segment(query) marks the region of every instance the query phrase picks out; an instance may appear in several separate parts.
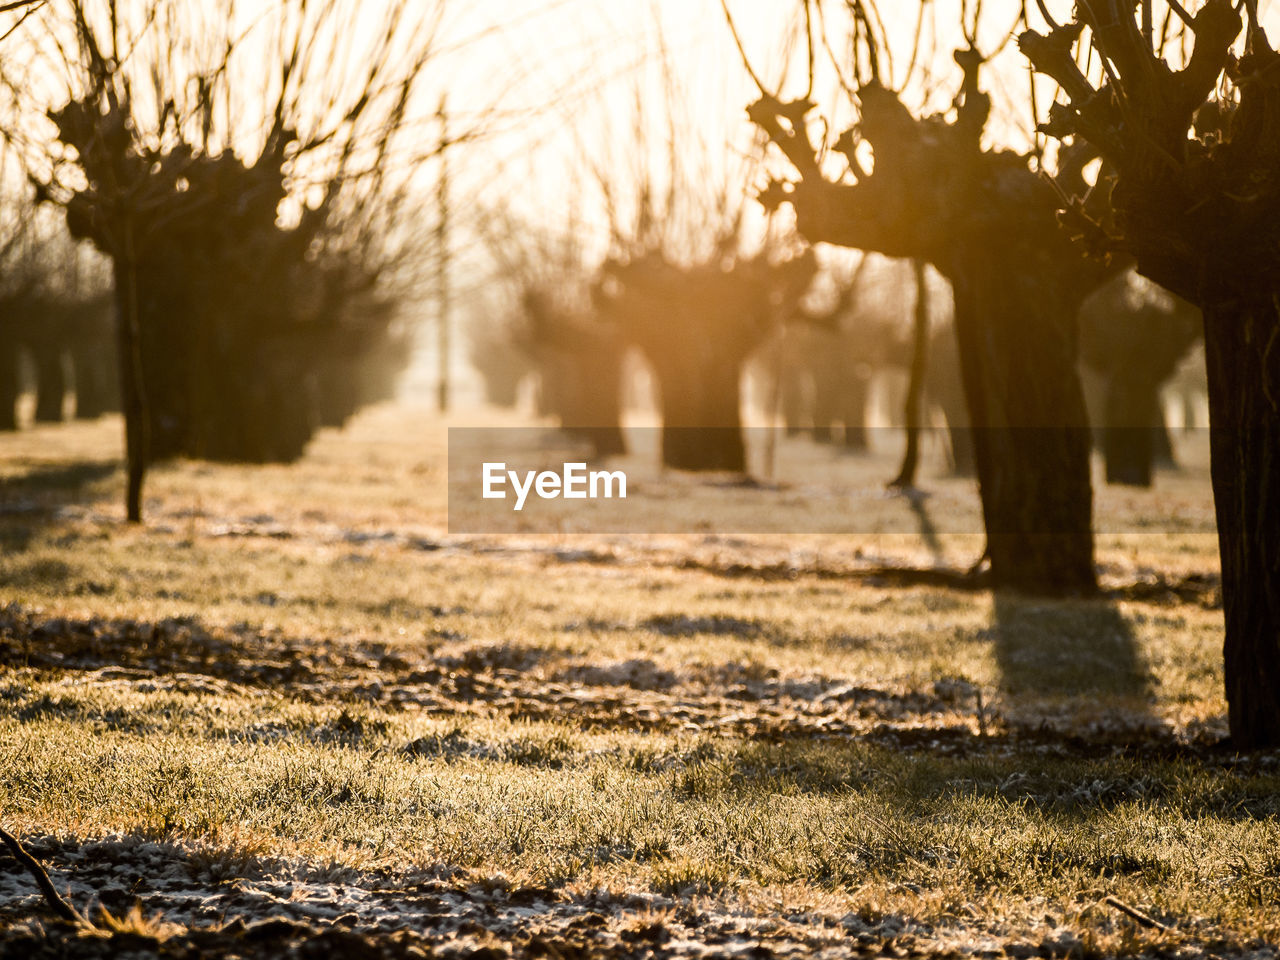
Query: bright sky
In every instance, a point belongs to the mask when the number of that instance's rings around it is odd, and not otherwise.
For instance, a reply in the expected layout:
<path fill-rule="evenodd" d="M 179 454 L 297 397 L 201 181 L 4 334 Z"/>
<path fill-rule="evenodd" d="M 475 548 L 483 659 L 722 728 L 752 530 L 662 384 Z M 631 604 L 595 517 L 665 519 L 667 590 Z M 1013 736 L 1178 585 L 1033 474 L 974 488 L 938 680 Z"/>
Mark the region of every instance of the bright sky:
<path fill-rule="evenodd" d="M 678 88 L 675 124 L 682 154 L 722 172 L 750 148 L 752 132 L 743 110 L 759 94 L 743 65 L 718 0 L 658 0 L 630 3 L 570 0 L 480 0 L 464 8 L 451 28 L 461 37 L 478 36 L 450 70 L 450 108 L 474 115 L 498 104 L 504 112 L 503 132 L 486 151 L 490 162 L 468 169 L 468 186 L 487 184 L 489 196 L 510 194 L 521 207 L 553 213 L 585 190 L 573 156 L 583 149 L 610 162 L 625 182 L 628 160 L 640 164 L 632 131 L 638 84 L 653 151 L 664 151 L 667 125 L 661 65 L 664 49 Z M 799 31 L 800 4 L 779 0 L 730 0 L 729 5 L 750 59 L 766 85 L 778 84 L 784 49 L 791 48 L 793 72 L 786 89 L 795 96 L 803 92 L 805 54 Z M 992 125 L 993 139 L 1026 147 L 1026 68 L 1010 44 L 988 74 L 997 109 Z M 935 92 L 927 99 L 930 109 L 945 109 L 958 84 L 950 53 L 964 41 L 957 26 L 960 0 L 934 0 L 920 57 L 932 61 Z M 905 72 L 917 23 L 916 3 L 882 2 L 898 80 Z M 835 132 L 854 119 L 821 47 L 814 96 L 825 114 L 836 103 Z M 1009 28 L 1020 4 L 988 2 L 979 39 L 982 46 L 993 49 Z M 831 35 L 839 37 L 847 21 L 836 5 L 831 3 Z M 919 87 L 909 92 L 914 105 L 927 100 Z"/>
<path fill-rule="evenodd" d="M 596 169 L 612 180 L 622 200 L 635 196 L 637 182 L 646 169 L 660 178 L 667 165 L 669 138 L 692 180 L 714 185 L 742 175 L 743 159 L 752 152 L 752 131 L 743 109 L 759 95 L 742 62 L 718 0 L 407 0 L 406 9 L 419 17 L 443 2 L 446 19 L 417 104 L 420 155 L 429 152 L 439 134 L 433 113 L 445 94 L 454 134 L 477 127 L 487 130 L 484 142 L 449 154 L 456 222 L 462 224 L 476 201 L 518 209 L 526 220 L 555 228 L 572 220 L 593 226 L 599 245 L 606 225 Z M 806 83 L 801 0 L 727 0 L 749 58 L 766 85 L 778 86 L 787 49 L 793 69 L 783 88 L 784 95 L 800 95 Z M 928 0 L 918 61 L 930 69 L 904 96 L 912 109 L 944 110 L 959 83 L 951 52 L 964 43 L 958 23 L 974 0 Z M 983 74 L 995 106 L 988 139 L 1025 149 L 1030 121 L 1027 67 L 1011 43 Z M 891 82 L 902 81 L 921 7 L 908 0 L 880 0 L 893 64 Z M 831 68 L 829 53 L 819 44 L 813 95 L 835 135 L 855 118 Z M 1015 22 L 1022 0 L 986 0 L 978 40 L 985 53 L 997 46 Z M 352 25 L 337 45 L 370 34 L 387 6 L 404 0 L 333 0 L 315 9 L 350 8 Z M 842 3 L 828 0 L 826 26 L 835 58 L 846 57 L 848 18 Z M 173 7 L 181 18 L 212 18 L 235 0 L 183 0 Z M 337 55 L 319 66 L 325 82 L 342 83 L 362 66 Z M 270 7 L 260 3 L 238 3 L 235 22 L 251 23 Z M 439 175 L 438 161 L 423 161 L 420 182 L 429 189 Z M 21 32 L 6 43 L 7 69 L 21 59 Z M 261 112 L 247 101 L 231 111 L 253 123 Z M 1066 20 L 1070 0 L 1051 0 L 1050 6 Z M 52 0 L 43 17 L 63 8 L 63 0 Z M 123 6 L 141 17 L 147 3 Z M 1041 82 L 1042 109 L 1053 91 Z M 23 77 L 29 91 L 42 79 Z M 663 60 L 670 64 L 670 82 L 664 80 Z M 419 38 L 409 36 L 403 45 L 410 49 Z"/>
<path fill-rule="evenodd" d="M 389 5 L 402 2 L 411 16 L 424 16 L 442 2 L 446 18 L 415 109 L 419 156 L 429 153 L 440 133 L 433 114 L 445 94 L 453 134 L 480 127 L 486 138 L 448 155 L 454 205 L 457 288 L 484 283 L 475 263 L 476 241 L 465 229 L 478 204 L 515 209 L 525 222 L 555 230 L 570 223 L 585 224 L 598 251 L 607 240 L 607 221 L 595 170 L 604 171 L 625 205 L 646 169 L 661 181 L 671 143 L 690 180 L 714 186 L 731 179 L 748 193 L 763 177 L 742 173 L 754 136 L 743 111 L 758 95 L 717 0 L 331 0 L 310 10 L 348 10 L 352 27 L 338 35 L 333 56 L 319 64 L 318 75 L 337 88 L 362 74 L 358 55 L 342 57 L 341 49 L 361 50 Z M 748 57 L 765 84 L 793 97 L 803 93 L 806 82 L 802 0 L 727 0 Z M 928 0 L 918 61 L 929 68 L 903 96 L 912 110 L 945 110 L 959 84 L 951 53 L 964 42 L 958 23 L 975 0 Z M 1030 122 L 1027 66 L 1011 43 L 984 72 L 984 85 L 995 101 L 987 139 L 1025 150 Z M 830 53 L 819 43 L 813 96 L 835 135 L 856 119 L 830 64 L 847 56 L 849 19 L 841 1 L 825 0 Z M 911 52 L 921 6 L 912 0 L 880 0 L 892 58 L 891 85 L 900 84 Z M 186 25 L 205 17 L 203 33 L 216 36 L 217 13 L 234 4 L 236 23 L 253 23 L 275 7 L 262 0 L 163 0 Z M 997 47 L 1015 22 L 1022 0 L 986 0 L 977 40 L 985 54 Z M 242 83 L 246 99 L 229 111 L 244 123 L 261 124 L 260 84 Z M 20 69 L 25 33 L 35 37 L 36 22 L 6 41 L 6 72 Z M 420 180 L 428 198 L 439 175 L 439 160 L 422 160 Z M 23 94 L 35 101 L 46 76 L 21 76 Z M 249 57 L 240 69 L 249 75 L 274 61 Z M 1049 0 L 1060 20 L 1068 19 L 1072 0 Z M 64 12 L 67 0 L 51 0 L 42 17 Z M 1039 88 L 1042 112 L 1053 90 L 1043 81 Z M 141 19 L 148 3 L 122 4 Z M 402 39 L 406 50 L 422 39 L 415 34 Z M 50 56 L 45 70 L 56 75 L 59 61 Z M 434 216 L 429 199 L 422 216 Z"/>

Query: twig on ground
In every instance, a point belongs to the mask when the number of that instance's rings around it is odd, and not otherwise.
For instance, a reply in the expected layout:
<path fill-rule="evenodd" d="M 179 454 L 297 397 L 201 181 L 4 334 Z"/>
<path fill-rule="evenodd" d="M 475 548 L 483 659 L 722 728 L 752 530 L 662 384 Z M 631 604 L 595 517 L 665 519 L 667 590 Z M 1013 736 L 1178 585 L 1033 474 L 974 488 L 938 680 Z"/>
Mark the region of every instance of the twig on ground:
<path fill-rule="evenodd" d="M 1142 926 L 1162 932 L 1169 932 L 1171 928 L 1113 896 L 1109 895 L 1103 899 L 1103 903 L 1125 914 Z"/>
<path fill-rule="evenodd" d="M 0 837 L 15 859 L 31 874 L 46 901 L 54 912 L 61 918 L 70 922 L 92 927 L 92 923 L 84 917 L 66 900 L 58 893 L 43 866 L 28 853 L 17 838 L 0 827 Z"/>

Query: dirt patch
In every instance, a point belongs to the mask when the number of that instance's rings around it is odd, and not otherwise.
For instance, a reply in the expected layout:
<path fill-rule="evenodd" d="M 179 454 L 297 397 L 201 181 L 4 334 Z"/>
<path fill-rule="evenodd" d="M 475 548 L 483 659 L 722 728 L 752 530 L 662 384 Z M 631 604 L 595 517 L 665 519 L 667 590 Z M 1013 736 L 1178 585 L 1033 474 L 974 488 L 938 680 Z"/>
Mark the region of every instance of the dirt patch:
<path fill-rule="evenodd" d="M 681 614 L 665 614 L 651 617 L 641 622 L 638 627 L 672 637 L 691 637 L 700 635 L 731 636 L 753 638 L 769 635 L 772 631 L 771 625 L 755 621 L 725 615 L 705 616 L 693 616 Z"/>
<path fill-rule="evenodd" d="M 244 861 L 229 865 L 204 851 L 127 836 L 90 840 L 26 837 L 28 850 L 52 866 L 54 881 L 79 908 L 94 902 L 121 917 L 134 908 L 150 922 L 146 929 L 88 935 L 52 921 L 29 879 L 6 864 L 0 875 L 0 957 L 116 957 L 127 951 L 136 956 L 191 957 L 213 954 L 259 957 L 647 958 L 725 956 L 758 957 L 924 956 L 959 941 L 973 942 L 976 932 L 960 928 L 940 930 L 897 915 L 868 920 L 856 915 L 760 913 L 747 905 L 679 894 L 569 890 L 515 885 L 502 878 L 468 878 L 449 868 L 414 873 L 360 872 L 297 861 Z M 1051 946 L 1077 940 L 1061 930 Z"/>
<path fill-rule="evenodd" d="M 378 643 L 331 641 L 322 644 L 249 628 L 209 628 L 192 619 L 169 619 L 151 623 L 129 620 L 44 618 L 11 605 L 0 611 L 0 659 L 13 665 L 58 672 L 81 672 L 86 682 L 133 682 L 143 687 L 198 691 L 236 686 L 285 690 L 302 702 L 375 704 L 385 710 L 411 709 L 441 717 L 493 716 L 573 726 L 582 731 L 690 732 L 755 740 L 864 739 L 901 749 L 944 753 L 1008 751 L 1028 746 L 1072 756 L 1096 756 L 1114 752 L 1216 756 L 1219 750 L 1213 729 L 1176 732 L 1160 727 L 1107 722 L 1085 729 L 1065 729 L 1036 718 L 1005 716 L 944 684 L 922 691 L 818 676 L 787 677 L 754 664 L 728 664 L 676 676 L 643 659 L 607 665 L 573 663 L 547 670 L 561 654 L 514 644 L 477 645 L 434 657 Z M 18 707 L 44 716 L 75 707 L 52 700 Z M 358 739 L 362 730 L 323 730 L 324 739 Z M 708 627 L 681 617 L 672 629 Z M 261 730 L 264 740 L 288 735 L 288 731 Z M 710 617 L 712 627 L 740 629 Z M 440 755 L 465 755 L 442 745 Z"/>

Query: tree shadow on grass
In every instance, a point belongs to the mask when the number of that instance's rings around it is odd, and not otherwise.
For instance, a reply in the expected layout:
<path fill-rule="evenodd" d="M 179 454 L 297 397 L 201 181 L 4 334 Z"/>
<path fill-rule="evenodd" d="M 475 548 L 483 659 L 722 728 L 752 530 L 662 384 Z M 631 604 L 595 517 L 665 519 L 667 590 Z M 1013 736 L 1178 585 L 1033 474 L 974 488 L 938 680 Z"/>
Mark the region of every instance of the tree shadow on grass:
<path fill-rule="evenodd" d="M 910 510 L 918 522 L 920 535 L 933 560 L 935 567 L 945 566 L 946 559 L 938 533 L 938 528 L 928 508 L 927 500 L 928 494 L 924 491 L 911 487 L 900 489 L 900 494 L 907 500 Z"/>
<path fill-rule="evenodd" d="M 99 488 L 120 469 L 116 461 L 82 461 L 77 463 L 32 466 L 24 471 L 0 476 L 0 549 L 8 553 L 26 550 L 42 529 L 55 520 L 61 508 L 94 500 L 106 492 Z"/>
<path fill-rule="evenodd" d="M 1034 723 L 1054 716 L 1067 722 L 1108 723 L 1136 729 L 1149 729 L 1161 726 L 1152 709 L 1153 679 L 1139 649 L 1133 628 L 1114 603 L 1106 599 L 1053 601 L 1001 592 L 994 594 L 992 633 L 1002 687 L 1017 721 Z"/>

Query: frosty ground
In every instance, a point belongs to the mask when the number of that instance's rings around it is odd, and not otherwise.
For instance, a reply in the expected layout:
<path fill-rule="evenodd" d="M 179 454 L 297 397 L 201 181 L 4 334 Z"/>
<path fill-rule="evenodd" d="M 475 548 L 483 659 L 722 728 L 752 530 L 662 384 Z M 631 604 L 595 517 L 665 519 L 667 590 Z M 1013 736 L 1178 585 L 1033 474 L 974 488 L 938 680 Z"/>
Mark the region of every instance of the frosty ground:
<path fill-rule="evenodd" d="M 91 933 L 56 922 L 14 860 L 0 859 L 0 955 L 115 955 L 125 948 L 165 956 L 735 956 L 968 953 L 985 956 L 1268 955 L 1280 934 L 1279 758 L 1224 751 L 1220 606 L 1214 538 L 1202 532 L 1101 534 L 1102 598 L 1055 602 L 988 594 L 952 574 L 981 547 L 974 536 L 455 536 L 445 528 L 443 425 L 426 411 L 400 405 L 368 412 L 345 433 L 325 434 L 299 466 L 255 468 L 178 463 L 155 472 L 143 530 L 121 523 L 118 422 L 47 427 L 0 439 L 0 812 L 98 929 Z M 1101 493 L 1099 510 L 1209 510 L 1206 485 L 1193 467 L 1146 495 Z M 727 493 L 768 509 L 769 486 Z M 870 459 L 868 477 L 893 475 L 892 462 Z"/>

